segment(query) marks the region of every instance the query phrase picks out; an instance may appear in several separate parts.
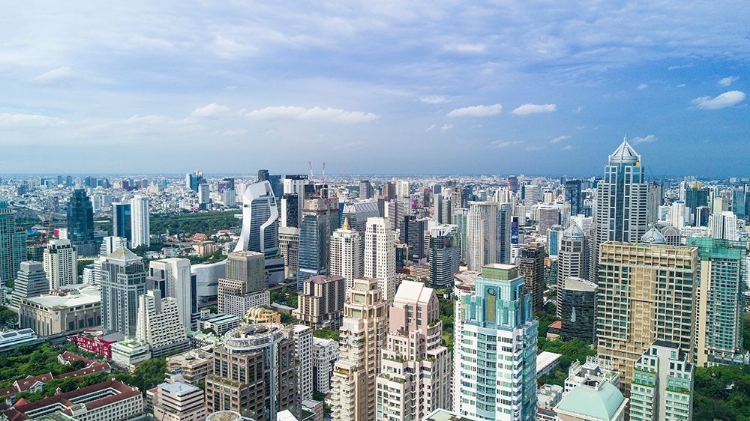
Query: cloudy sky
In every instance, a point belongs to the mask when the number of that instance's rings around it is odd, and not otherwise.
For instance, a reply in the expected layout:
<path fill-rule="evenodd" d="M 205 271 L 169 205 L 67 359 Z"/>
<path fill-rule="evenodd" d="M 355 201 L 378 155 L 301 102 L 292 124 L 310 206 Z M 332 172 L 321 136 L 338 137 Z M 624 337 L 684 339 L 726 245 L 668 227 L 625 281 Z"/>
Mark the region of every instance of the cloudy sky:
<path fill-rule="evenodd" d="M 655 177 L 692 174 L 709 176 L 750 175 L 750 108 L 750 1 L 733 1 L 439 1 L 352 1 L 290 2 L 132 1 L 115 3 L 95 1 L 64 2 L 54 1 L 9 2 L 0 17 L 0 173 L 185 173 L 199 168 L 207 173 L 253 173 L 262 167 L 278 173 L 306 173 L 311 160 L 318 173 L 324 161 L 328 174 L 538 174 L 599 175 L 609 153 L 627 136 Z"/>

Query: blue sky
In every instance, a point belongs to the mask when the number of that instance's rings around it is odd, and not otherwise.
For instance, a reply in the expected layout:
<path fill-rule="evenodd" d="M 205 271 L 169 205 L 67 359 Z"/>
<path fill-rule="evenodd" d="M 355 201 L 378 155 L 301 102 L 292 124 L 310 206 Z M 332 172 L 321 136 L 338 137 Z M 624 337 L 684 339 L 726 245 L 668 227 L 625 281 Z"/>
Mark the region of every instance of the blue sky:
<path fill-rule="evenodd" d="M 627 135 L 655 175 L 747 176 L 750 159 L 750 114 L 746 96 L 750 89 L 750 2 L 606 1 L 559 1 L 444 2 L 440 1 L 243 2 L 131 1 L 118 4 L 90 1 L 74 2 L 35 1 L 6 4 L 0 20 L 0 172 L 87 173 L 184 173 L 198 168 L 207 173 L 254 173 L 260 167 L 279 173 L 306 173 L 308 161 L 332 174 L 428 173 L 433 174 L 600 174 L 607 157 Z"/>

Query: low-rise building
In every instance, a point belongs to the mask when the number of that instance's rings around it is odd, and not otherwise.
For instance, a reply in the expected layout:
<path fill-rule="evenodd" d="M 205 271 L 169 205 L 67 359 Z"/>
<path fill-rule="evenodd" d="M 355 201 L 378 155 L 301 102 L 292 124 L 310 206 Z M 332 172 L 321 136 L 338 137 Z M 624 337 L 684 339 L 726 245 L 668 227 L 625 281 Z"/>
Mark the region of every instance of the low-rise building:
<path fill-rule="evenodd" d="M 561 386 L 548 384 L 544 384 L 538 388 L 537 393 L 538 406 L 538 410 L 549 410 L 554 408 L 558 404 L 562 397 L 564 388 Z"/>
<path fill-rule="evenodd" d="M 183 353 L 168 357 L 166 361 L 168 371 L 175 374 L 181 374 L 185 382 L 191 384 L 195 385 L 202 381 L 210 371 L 211 364 L 213 363 L 213 347 L 207 347 L 191 350 Z"/>
<path fill-rule="evenodd" d="M 108 359 L 112 358 L 111 348 L 113 344 L 126 338 L 125 336 L 117 332 L 106 334 L 101 330 L 86 329 L 82 333 L 71 335 L 68 339 L 76 345 L 80 349 L 101 355 Z"/>
<path fill-rule="evenodd" d="M 28 328 L 18 330 L 11 330 L 0 332 L 0 352 L 8 351 L 22 345 L 32 345 L 42 341 L 33 330 Z"/>
<path fill-rule="evenodd" d="M 161 383 L 157 387 L 153 397 L 153 415 L 157 420 L 170 421 L 201 421 L 205 420 L 207 413 L 206 408 L 204 403 L 203 392 L 200 388 L 183 382 L 176 381 L 172 383 Z"/>
<path fill-rule="evenodd" d="M 210 314 L 208 317 L 199 319 L 198 324 L 199 330 L 212 329 L 216 335 L 222 336 L 227 332 L 238 327 L 241 319 L 238 316 L 229 314 Z"/>
<path fill-rule="evenodd" d="M 102 323 L 101 291 L 99 285 L 87 285 L 77 288 L 63 288 L 52 291 L 47 295 L 22 299 L 19 309 L 19 323 L 22 328 L 32 328 L 38 335 L 43 337 L 95 327 L 99 327 Z"/>
<path fill-rule="evenodd" d="M 562 354 L 560 354 L 544 351 L 537 355 L 537 362 L 536 366 L 537 378 L 541 378 L 541 377 L 550 373 L 559 365 Z"/>
<path fill-rule="evenodd" d="M 151 358 L 151 352 L 149 344 L 143 341 L 133 338 L 126 338 L 128 339 L 116 343 L 111 347 L 112 359 L 112 363 L 116 366 L 133 372 L 136 365 Z"/>

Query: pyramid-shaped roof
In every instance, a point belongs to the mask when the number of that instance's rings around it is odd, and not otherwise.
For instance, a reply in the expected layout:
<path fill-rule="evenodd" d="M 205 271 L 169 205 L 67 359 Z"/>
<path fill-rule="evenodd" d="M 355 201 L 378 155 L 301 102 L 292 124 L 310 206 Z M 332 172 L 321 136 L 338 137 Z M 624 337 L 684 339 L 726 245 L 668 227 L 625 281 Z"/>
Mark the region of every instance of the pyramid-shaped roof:
<path fill-rule="evenodd" d="M 581 228 L 574 222 L 572 222 L 570 226 L 563 232 L 563 237 L 568 238 L 584 238 L 585 234 Z"/>
<path fill-rule="evenodd" d="M 107 258 L 111 259 L 127 261 L 136 260 L 140 260 L 141 258 L 126 247 L 120 247 L 108 255 L 107 254 Z"/>
<path fill-rule="evenodd" d="M 622 143 L 609 157 L 609 161 L 610 165 L 617 164 L 629 164 L 633 165 L 641 160 L 640 156 L 628 142 L 626 137 L 624 138 Z"/>
<path fill-rule="evenodd" d="M 666 240 L 664 236 L 656 227 L 652 227 L 651 229 L 644 234 L 641 238 L 641 242 L 645 243 L 658 244 L 665 244 Z"/>

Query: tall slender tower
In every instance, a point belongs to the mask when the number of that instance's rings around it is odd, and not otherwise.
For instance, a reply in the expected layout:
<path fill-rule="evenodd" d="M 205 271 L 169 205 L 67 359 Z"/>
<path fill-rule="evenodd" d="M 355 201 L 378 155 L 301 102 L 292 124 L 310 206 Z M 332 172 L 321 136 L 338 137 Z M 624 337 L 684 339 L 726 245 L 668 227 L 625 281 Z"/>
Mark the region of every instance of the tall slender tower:
<path fill-rule="evenodd" d="M 192 329 L 192 324 L 191 319 L 192 313 L 198 313 L 196 292 L 193 288 L 191 280 L 191 265 L 189 259 L 183 258 L 167 258 L 149 262 L 149 279 L 163 280 L 165 285 L 163 293 L 163 297 L 171 297 L 175 298 L 180 321 L 184 329 Z"/>
<path fill-rule="evenodd" d="M 519 273 L 524 279 L 525 285 L 525 292 L 531 295 L 532 299 L 532 308 L 534 312 L 539 312 L 544 310 L 544 291 L 545 287 L 544 270 L 544 257 L 545 259 L 544 246 L 541 244 L 530 244 L 522 247 L 517 261 Z"/>
<path fill-rule="evenodd" d="M 129 241 L 132 241 L 132 220 L 131 203 L 112 203 L 113 236 L 125 238 Z"/>
<path fill-rule="evenodd" d="M 395 296 L 396 284 L 396 262 L 394 238 L 394 234 L 387 219 L 370 217 L 367 222 L 365 238 L 364 267 L 364 277 L 377 279 L 385 301 L 387 305 L 391 305 Z"/>
<path fill-rule="evenodd" d="M 71 197 L 68 205 L 67 222 L 68 236 L 80 256 L 90 256 L 95 255 L 98 250 L 94 242 L 93 206 L 90 199 L 87 195 L 85 190 L 81 189 L 75 189 Z"/>
<path fill-rule="evenodd" d="M 330 274 L 345 277 L 347 288 L 351 288 L 354 279 L 362 277 L 364 273 L 362 240 L 359 233 L 350 227 L 348 219 L 344 219 L 344 223 L 342 227 L 334 231 L 331 239 L 330 258 Z"/>
<path fill-rule="evenodd" d="M 138 297 L 146 293 L 146 271 L 142 259 L 126 248 L 119 248 L 105 258 L 102 264 L 101 277 L 102 313 L 103 329 L 119 332 L 127 336 L 133 336 L 136 332 L 138 308 Z"/>
<path fill-rule="evenodd" d="M 590 273 L 596 274 L 599 261 L 599 251 L 602 244 L 608 241 L 630 242 L 635 244 L 646 233 L 648 208 L 647 204 L 648 192 L 648 185 L 644 180 L 644 168 L 641 163 L 641 157 L 624 138 L 622 143 L 609 157 L 608 165 L 605 166 L 604 179 L 598 184 L 596 192 L 595 225 L 596 233 L 593 243 Z"/>
<path fill-rule="evenodd" d="M 43 260 L 44 270 L 50 282 L 51 289 L 55 289 L 65 285 L 76 284 L 78 280 L 77 263 L 76 264 L 77 255 L 76 250 L 71 244 L 69 240 L 51 240 L 44 250 Z"/>
<path fill-rule="evenodd" d="M 239 239 L 234 251 L 251 251 L 263 253 L 265 257 L 265 267 L 267 272 L 266 283 L 273 286 L 283 280 L 284 260 L 279 254 L 279 214 L 273 190 L 269 181 L 262 181 L 247 186 L 243 194 L 243 208 L 242 227 Z"/>
<path fill-rule="evenodd" d="M 469 270 L 480 270 L 481 267 L 486 264 L 496 263 L 497 253 L 498 217 L 497 213 L 498 209 L 497 203 L 493 202 L 469 202 L 469 208 L 466 220 L 466 260 Z"/>
<path fill-rule="evenodd" d="M 150 233 L 149 210 L 149 206 L 150 198 L 143 196 L 137 195 L 131 199 L 131 226 L 132 232 L 131 247 L 135 248 L 143 245 L 148 247 L 150 244 Z"/>
<path fill-rule="evenodd" d="M 348 291 L 348 299 L 345 305 L 343 324 L 341 331 L 340 356 L 334 365 L 332 401 L 333 411 L 333 421 L 370 421 L 376 419 L 376 379 L 380 366 L 380 355 L 386 330 L 386 308 L 378 280 L 371 279 L 355 279 L 353 287 Z"/>
<path fill-rule="evenodd" d="M 22 261 L 26 260 L 26 233 L 23 231 L 17 231 L 15 220 L 15 212 L 9 207 L 7 202 L 0 201 L 0 282 L 5 280 L 14 279 Z"/>
<path fill-rule="evenodd" d="M 572 222 L 571 224 L 563 233 L 558 254 L 557 267 L 557 277 L 556 281 L 558 294 L 556 302 L 560 303 L 560 293 L 567 278 L 572 277 L 595 281 L 589 278 L 589 256 L 588 241 L 582 229 L 578 226 L 576 222 Z M 559 304 L 557 310 L 557 316 L 562 317 Z"/>

